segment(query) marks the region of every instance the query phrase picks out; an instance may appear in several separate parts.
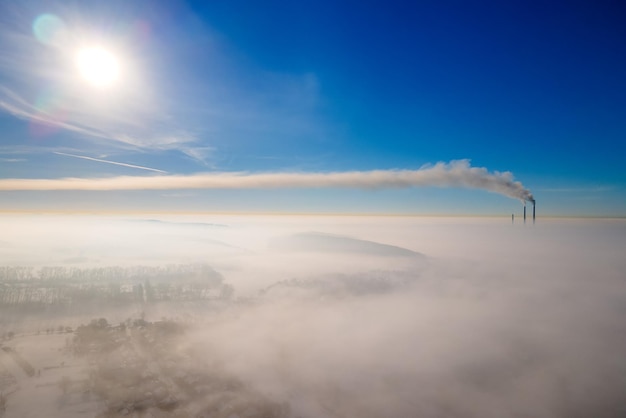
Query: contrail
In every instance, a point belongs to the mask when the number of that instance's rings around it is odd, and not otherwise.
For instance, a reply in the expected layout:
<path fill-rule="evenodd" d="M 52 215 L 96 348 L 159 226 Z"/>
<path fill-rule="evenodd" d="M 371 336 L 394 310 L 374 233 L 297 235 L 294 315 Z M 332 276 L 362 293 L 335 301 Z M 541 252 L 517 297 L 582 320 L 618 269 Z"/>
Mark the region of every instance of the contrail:
<path fill-rule="evenodd" d="M 122 166 L 131 168 L 135 168 L 145 170 L 162 173 L 167 173 L 167 171 L 136 165 L 118 162 L 107 160 L 84 156 L 60 152 L 53 152 L 54 154 L 72 157 L 82 159 L 99 162 Z"/>
<path fill-rule="evenodd" d="M 534 201 L 532 194 L 520 182 L 515 181 L 511 172 L 490 172 L 485 168 L 471 166 L 469 160 L 458 160 L 447 163 L 442 162 L 415 170 L 385 170 L 312 173 L 285 172 L 281 173 L 248 173 L 244 172 L 202 173 L 187 175 L 147 176 L 124 176 L 104 178 L 19 179 L 0 179 L 0 190 L 160 190 L 183 189 L 265 189 L 288 188 L 349 188 L 372 189 L 421 187 L 459 187 L 485 190 L 524 201 Z"/>

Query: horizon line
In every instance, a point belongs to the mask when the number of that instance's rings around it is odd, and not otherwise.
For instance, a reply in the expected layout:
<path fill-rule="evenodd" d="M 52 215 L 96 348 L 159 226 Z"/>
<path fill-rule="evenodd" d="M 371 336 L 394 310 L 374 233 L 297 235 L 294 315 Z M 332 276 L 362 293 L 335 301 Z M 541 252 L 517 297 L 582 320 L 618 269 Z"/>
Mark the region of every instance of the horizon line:
<path fill-rule="evenodd" d="M 267 211 L 229 211 L 177 210 L 148 210 L 130 209 L 108 210 L 70 209 L 0 209 L 0 215 L 22 214 L 59 215 L 69 214 L 84 215 L 139 215 L 143 214 L 178 215 L 190 216 L 197 215 L 236 216 L 294 216 L 345 217 L 349 216 L 362 217 L 410 217 L 433 218 L 495 218 L 510 219 L 510 214 L 455 214 L 433 213 L 414 213 L 370 212 L 289 212 Z M 626 219 L 626 215 L 542 215 L 536 219 Z M 524 222 L 520 215 L 520 222 Z"/>

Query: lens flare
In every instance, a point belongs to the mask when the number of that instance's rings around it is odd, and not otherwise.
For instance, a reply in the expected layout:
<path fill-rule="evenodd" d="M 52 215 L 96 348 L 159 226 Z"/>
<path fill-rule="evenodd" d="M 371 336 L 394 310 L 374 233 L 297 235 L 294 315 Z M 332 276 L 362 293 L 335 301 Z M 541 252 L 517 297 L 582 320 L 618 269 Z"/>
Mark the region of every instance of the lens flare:
<path fill-rule="evenodd" d="M 31 136 L 37 138 L 43 138 L 54 134 L 60 130 L 60 125 L 68 119 L 68 110 L 66 106 L 66 102 L 62 92 L 57 89 L 47 89 L 40 92 L 35 101 L 34 105 L 36 112 L 31 119 L 29 129 Z"/>
<path fill-rule="evenodd" d="M 38 41 L 46 45 L 55 45 L 59 46 L 63 44 L 67 30 L 65 24 L 62 19 L 52 14 L 42 14 L 35 19 L 32 26 L 33 32 Z"/>

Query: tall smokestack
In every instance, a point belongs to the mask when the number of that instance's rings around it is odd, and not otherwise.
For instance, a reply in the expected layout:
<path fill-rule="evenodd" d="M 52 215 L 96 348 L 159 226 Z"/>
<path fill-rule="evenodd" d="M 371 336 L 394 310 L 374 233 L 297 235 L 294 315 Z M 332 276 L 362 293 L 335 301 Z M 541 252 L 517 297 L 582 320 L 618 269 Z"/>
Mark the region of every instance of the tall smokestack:
<path fill-rule="evenodd" d="M 524 203 L 523 212 L 523 220 L 525 224 L 526 221 L 526 206 Z"/>
<path fill-rule="evenodd" d="M 535 217 L 536 213 L 535 211 L 536 201 L 533 200 L 533 212 L 532 216 L 533 220 L 533 223 L 535 223 Z"/>

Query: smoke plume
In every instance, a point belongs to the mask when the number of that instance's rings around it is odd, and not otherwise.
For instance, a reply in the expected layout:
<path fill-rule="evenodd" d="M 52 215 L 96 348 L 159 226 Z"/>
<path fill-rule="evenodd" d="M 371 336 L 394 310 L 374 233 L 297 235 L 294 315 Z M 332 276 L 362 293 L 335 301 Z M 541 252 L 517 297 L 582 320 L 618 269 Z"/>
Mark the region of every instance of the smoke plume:
<path fill-rule="evenodd" d="M 203 173 L 187 175 L 141 176 L 123 176 L 104 178 L 19 179 L 0 179 L 0 191 L 14 190 L 155 190 L 178 189 L 261 189 L 284 188 L 349 188 L 372 189 L 422 187 L 459 187 L 485 190 L 524 201 L 533 201 L 533 195 L 519 182 L 514 180 L 511 172 L 489 172 L 485 167 L 471 167 L 469 159 L 452 161 L 448 163 L 441 162 L 415 170 L 384 170 L 312 173 L 285 172 L 279 173 L 251 173 L 241 172 Z"/>

